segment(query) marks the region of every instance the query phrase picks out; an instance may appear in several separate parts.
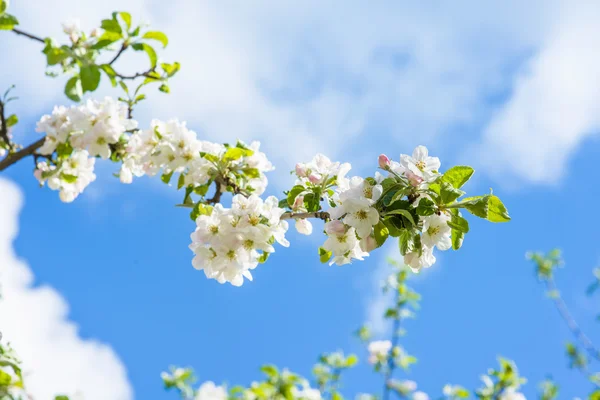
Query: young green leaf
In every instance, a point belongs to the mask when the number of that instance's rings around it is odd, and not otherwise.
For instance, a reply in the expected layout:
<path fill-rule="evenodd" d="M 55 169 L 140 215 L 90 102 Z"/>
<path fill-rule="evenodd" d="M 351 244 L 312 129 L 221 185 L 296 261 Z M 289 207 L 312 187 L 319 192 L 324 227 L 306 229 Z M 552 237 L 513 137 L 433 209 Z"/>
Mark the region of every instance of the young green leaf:
<path fill-rule="evenodd" d="M 388 228 L 386 226 L 382 221 L 379 221 L 374 227 L 374 237 L 378 247 L 381 247 L 385 242 L 389 236 L 390 233 Z"/>
<path fill-rule="evenodd" d="M 453 187 L 459 189 L 470 179 L 474 172 L 474 169 L 468 166 L 454 166 L 445 172 L 441 181 L 450 183 Z"/>
<path fill-rule="evenodd" d="M 80 72 L 80 76 L 82 89 L 84 93 L 89 92 L 95 91 L 98 87 L 100 82 L 101 76 L 100 70 L 97 66 L 92 64 L 93 65 L 85 66 L 81 67 Z"/>
<path fill-rule="evenodd" d="M 162 32 L 158 31 L 147 31 L 141 38 L 154 40 L 159 41 L 165 48 L 168 44 L 168 39 L 166 35 Z"/>
<path fill-rule="evenodd" d="M 489 195 L 487 219 L 492 222 L 507 222 L 511 219 L 508 213 L 507 209 L 502 202 L 498 197 L 494 195 Z"/>
<path fill-rule="evenodd" d="M 331 257 L 332 255 L 333 254 L 329 251 L 328 251 L 321 247 L 320 246 L 318 250 L 319 254 L 319 258 L 322 264 L 323 263 L 327 263 Z"/>
<path fill-rule="evenodd" d="M 0 30 L 12 30 L 15 26 L 19 24 L 17 18 L 12 15 L 7 14 L 3 14 L 1 15 L 0 16 Z"/>
<path fill-rule="evenodd" d="M 449 204 L 453 202 L 461 196 L 466 193 L 456 188 L 451 184 L 447 182 L 442 182 L 441 184 L 440 197 L 443 204 Z"/>
<path fill-rule="evenodd" d="M 81 82 L 78 76 L 73 76 L 66 84 L 64 94 L 70 99 L 77 102 L 81 101 L 82 93 L 82 89 Z"/>
<path fill-rule="evenodd" d="M 132 45 L 132 47 L 135 51 L 145 51 L 147 54 L 149 58 L 151 65 L 152 70 L 156 67 L 157 63 L 157 55 L 154 49 L 150 45 L 143 43 L 136 43 Z"/>

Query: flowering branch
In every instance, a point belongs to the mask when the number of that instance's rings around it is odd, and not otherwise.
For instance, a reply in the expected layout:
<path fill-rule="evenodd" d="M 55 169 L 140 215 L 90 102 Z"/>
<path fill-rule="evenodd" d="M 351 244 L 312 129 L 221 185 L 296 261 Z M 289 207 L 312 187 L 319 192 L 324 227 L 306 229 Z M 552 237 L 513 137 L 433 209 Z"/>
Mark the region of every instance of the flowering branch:
<path fill-rule="evenodd" d="M 7 156 L 7 157 L 0 161 L 0 171 L 2 171 L 24 158 L 28 156 L 35 155 L 37 150 L 42 147 L 45 141 L 45 136 L 44 136 L 28 146 L 18 151 Z"/>

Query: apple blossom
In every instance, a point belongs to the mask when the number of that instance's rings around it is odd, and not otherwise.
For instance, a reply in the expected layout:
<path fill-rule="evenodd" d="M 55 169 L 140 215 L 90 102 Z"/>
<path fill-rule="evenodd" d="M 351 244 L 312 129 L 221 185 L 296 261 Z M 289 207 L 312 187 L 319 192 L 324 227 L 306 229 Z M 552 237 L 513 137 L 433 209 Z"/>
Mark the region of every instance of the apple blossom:
<path fill-rule="evenodd" d="M 423 218 L 423 226 L 422 243 L 426 246 L 433 248 L 434 246 L 441 250 L 447 250 L 452 246 L 451 237 L 451 229 L 447 222 L 451 219 L 446 213 L 442 212 L 439 215 L 435 214 Z"/>
<path fill-rule="evenodd" d="M 438 157 L 430 157 L 428 154 L 428 149 L 424 146 L 418 146 L 413 152 L 412 157 L 407 155 L 401 155 L 401 164 L 406 170 L 427 181 L 431 180 L 439 175 L 440 161 Z"/>
<path fill-rule="evenodd" d="M 227 391 L 222 386 L 218 386 L 211 381 L 207 381 L 202 384 L 198 389 L 194 400 L 227 400 L 228 396 Z"/>
<path fill-rule="evenodd" d="M 389 356 L 392 349 L 392 345 L 391 341 L 387 340 L 381 340 L 379 341 L 373 341 L 368 344 L 369 359 L 369 363 L 374 364 L 386 361 L 388 356 Z"/>

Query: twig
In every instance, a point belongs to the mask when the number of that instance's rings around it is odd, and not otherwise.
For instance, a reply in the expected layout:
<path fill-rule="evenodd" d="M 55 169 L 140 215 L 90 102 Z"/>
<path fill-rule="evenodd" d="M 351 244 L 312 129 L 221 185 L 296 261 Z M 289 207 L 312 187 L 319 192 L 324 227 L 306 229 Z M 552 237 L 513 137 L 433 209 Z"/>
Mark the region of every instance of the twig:
<path fill-rule="evenodd" d="M 127 48 L 128 46 L 124 43 L 113 59 L 108 63 L 108 65 L 112 65 L 120 56 Z"/>
<path fill-rule="evenodd" d="M 317 212 L 304 212 L 300 213 L 288 212 L 281 215 L 280 219 L 284 220 L 287 219 L 297 219 L 316 218 L 321 219 L 325 221 L 331 218 L 328 212 L 320 211 Z"/>
<path fill-rule="evenodd" d="M 5 104 L 1 99 L 0 102 L 0 139 L 2 139 L 7 146 L 9 151 L 12 149 L 12 145 L 8 135 L 8 127 L 6 122 L 5 111 Z"/>
<path fill-rule="evenodd" d="M 576 338 L 591 356 L 600 361 L 600 351 L 595 347 L 593 343 L 581 329 L 571 314 L 566 304 L 561 296 L 555 296 L 553 300 L 561 316 L 566 322 L 568 327 L 572 332 Z M 549 278 L 545 280 L 546 286 L 549 292 L 557 291 L 553 278 Z"/>
<path fill-rule="evenodd" d="M 45 140 L 45 136 L 40 139 L 19 151 L 15 153 L 8 155 L 7 157 L 0 161 L 0 172 L 22 159 L 26 157 L 34 154 L 36 150 L 40 148 L 44 144 Z"/>
<path fill-rule="evenodd" d="M 45 43 L 45 41 L 44 39 L 29 33 L 28 33 L 16 28 L 13 28 L 12 31 L 17 34 L 20 35 L 24 36 L 30 39 L 37 41 L 41 43 Z"/>

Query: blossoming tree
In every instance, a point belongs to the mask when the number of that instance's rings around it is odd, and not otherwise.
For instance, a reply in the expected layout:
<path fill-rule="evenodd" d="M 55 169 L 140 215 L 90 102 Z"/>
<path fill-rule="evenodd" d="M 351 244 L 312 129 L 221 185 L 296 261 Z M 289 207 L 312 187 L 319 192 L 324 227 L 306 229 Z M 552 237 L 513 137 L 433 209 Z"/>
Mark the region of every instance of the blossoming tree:
<path fill-rule="evenodd" d="M 27 159 L 33 159 L 33 174 L 40 184 L 56 191 L 63 202 L 75 201 L 95 179 L 95 161 L 117 163 L 119 180 L 126 185 L 143 175 L 156 176 L 182 193 L 181 207 L 188 208 L 194 225 L 190 247 L 193 253 L 192 265 L 210 279 L 238 286 L 253 278 L 252 271 L 275 251 L 277 246 L 290 246 L 286 236 L 291 221 L 300 234 L 313 234 L 313 221 L 323 220 L 323 243 L 314 254 L 324 263 L 342 265 L 363 259 L 392 238 L 397 241 L 406 269 L 399 266 L 384 288 L 396 292 L 395 302 L 384 315 L 394 324 L 392 339 L 371 341 L 367 328 L 359 329 L 359 337 L 368 343 L 369 362 L 384 378 L 382 398 L 387 400 L 392 392 L 402 398 L 420 400 L 428 398 L 412 381 L 396 381 L 392 375 L 399 368 L 408 368 L 416 359 L 399 346 L 399 325 L 420 297 L 405 284 L 409 274 L 431 266 L 436 262 L 435 251 L 458 250 L 470 228 L 465 213 L 497 223 L 510 221 L 506 207 L 494 193 L 466 197 L 462 188 L 475 172 L 470 166 L 456 166 L 443 170 L 439 159 L 430 155 L 426 147 L 421 146 L 394 159 L 383 154 L 374 159 L 373 167 L 378 169 L 371 177 L 351 176 L 351 164 L 333 161 L 319 153 L 311 160 L 297 163 L 293 172 L 294 180 L 280 198 L 262 196 L 268 185 L 267 173 L 275 169 L 257 142 L 215 143 L 204 140 L 180 120 L 137 122 L 133 115 L 135 108 L 146 99 L 146 90 L 154 85 L 163 93 L 170 93 L 169 82 L 181 68 L 178 62 L 161 62 L 154 46 L 168 46 L 168 36 L 135 23 L 128 12 L 116 12 L 87 34 L 76 22 L 63 24 L 66 39 L 62 43 L 20 30 L 17 18 L 8 13 L 8 0 L 0 0 L 0 29 L 40 43 L 47 65 L 47 76 L 66 79 L 64 93 L 74 104 L 57 107 L 38 121 L 39 139 L 25 146 L 16 141 L 18 116 L 8 113 L 15 89 L 11 88 L 0 98 L 0 171 Z M 208 381 L 195 390 L 190 384 L 191 370 L 176 368 L 162 376 L 166 387 L 176 389 L 183 398 L 210 399 L 241 398 L 246 399 L 318 399 L 322 398 L 341 399 L 340 380 L 343 371 L 357 364 L 357 356 L 335 353 L 322 356 L 315 369 L 315 386 L 296 374 L 270 366 L 264 366 L 265 380 L 247 387 L 224 388 Z M 511 361 L 501 359 L 499 368 L 488 373 L 483 380 L 485 385 L 475 393 L 482 399 L 523 399 L 518 389 L 524 381 Z M 18 361 L 5 345 L 0 350 L 0 398 L 26 398 Z M 149 65 L 136 73 L 123 73 L 118 62 L 131 51 L 146 53 Z M 94 99 L 91 95 L 99 86 L 104 78 L 120 93 L 114 98 Z M 442 391 L 448 399 L 467 398 L 469 394 L 463 387 L 448 385 Z M 554 398 L 553 387 L 549 382 L 544 399 Z M 365 400 L 376 395 L 364 395 Z"/>

